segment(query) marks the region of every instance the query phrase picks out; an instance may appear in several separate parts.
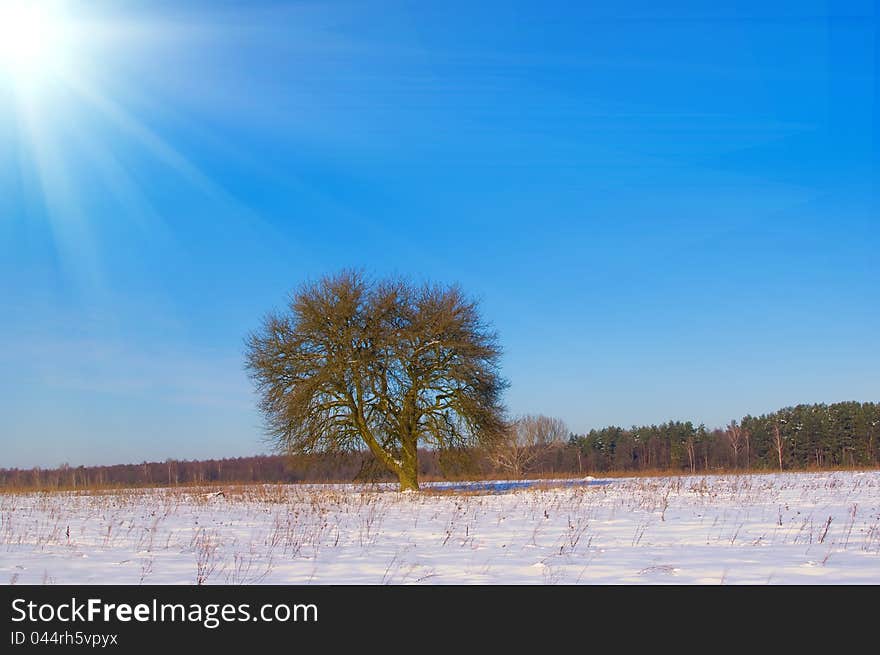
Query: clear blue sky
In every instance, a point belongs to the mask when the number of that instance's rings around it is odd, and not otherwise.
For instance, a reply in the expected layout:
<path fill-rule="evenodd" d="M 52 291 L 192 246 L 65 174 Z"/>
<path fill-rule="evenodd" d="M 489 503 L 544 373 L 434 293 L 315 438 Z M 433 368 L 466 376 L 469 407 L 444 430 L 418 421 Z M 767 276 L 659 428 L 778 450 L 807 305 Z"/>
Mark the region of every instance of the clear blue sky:
<path fill-rule="evenodd" d="M 735 418 L 801 402 L 880 401 L 880 2 L 784 2 L 470 2 L 236 2 L 204 2 L 66 2 L 66 59 L 51 70 L 0 68 L 0 466 L 52 466 L 231 456 L 266 452 L 251 384 L 243 368 L 244 336 L 299 283 L 346 266 L 459 284 L 478 298 L 502 339 L 510 412 L 561 416 L 573 431 L 684 418 L 718 427 Z"/>

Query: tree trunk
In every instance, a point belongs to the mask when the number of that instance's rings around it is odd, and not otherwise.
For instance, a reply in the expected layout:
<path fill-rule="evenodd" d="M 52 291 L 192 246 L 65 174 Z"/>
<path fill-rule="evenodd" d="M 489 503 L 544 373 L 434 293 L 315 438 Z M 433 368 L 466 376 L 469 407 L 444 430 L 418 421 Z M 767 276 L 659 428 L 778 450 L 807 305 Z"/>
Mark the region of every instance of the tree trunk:
<path fill-rule="evenodd" d="M 784 441 L 778 424 L 773 426 L 774 445 L 777 453 L 778 459 L 779 470 L 783 471 L 783 455 Z"/>
<path fill-rule="evenodd" d="M 418 476 L 418 464 L 417 439 L 410 435 L 406 435 L 402 438 L 401 461 L 401 467 L 398 475 L 400 483 L 400 491 L 419 491 Z"/>
<path fill-rule="evenodd" d="M 419 491 L 418 478 L 418 471 L 416 467 L 410 468 L 405 465 L 401 470 L 399 474 L 400 491 Z"/>

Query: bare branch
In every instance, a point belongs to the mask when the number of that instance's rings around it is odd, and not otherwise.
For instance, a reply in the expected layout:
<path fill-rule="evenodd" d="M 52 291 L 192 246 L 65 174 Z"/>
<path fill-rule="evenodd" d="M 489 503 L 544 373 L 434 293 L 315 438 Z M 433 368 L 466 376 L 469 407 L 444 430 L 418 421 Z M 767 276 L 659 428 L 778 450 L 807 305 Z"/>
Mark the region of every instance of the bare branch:
<path fill-rule="evenodd" d="M 373 283 L 359 273 L 347 271 L 302 287 L 292 295 L 287 313 L 269 316 L 247 342 L 247 366 L 257 386 L 268 432 L 280 448 L 293 453 L 368 448 L 381 463 L 400 477 L 402 485 L 416 487 L 418 443 L 449 450 L 494 441 L 506 431 L 501 395 L 506 385 L 499 373 L 500 350 L 496 335 L 481 320 L 476 306 L 457 287 L 415 286 L 396 279 Z"/>

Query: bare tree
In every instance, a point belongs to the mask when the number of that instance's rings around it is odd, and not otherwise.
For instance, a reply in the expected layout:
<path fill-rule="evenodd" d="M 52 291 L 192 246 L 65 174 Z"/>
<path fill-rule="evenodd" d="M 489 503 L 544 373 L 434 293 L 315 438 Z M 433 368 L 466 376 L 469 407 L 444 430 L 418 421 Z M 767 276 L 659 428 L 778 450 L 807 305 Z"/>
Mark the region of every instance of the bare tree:
<path fill-rule="evenodd" d="M 739 453 L 743 443 L 743 430 L 741 426 L 740 427 L 734 419 L 727 427 L 725 431 L 725 435 L 733 452 L 734 464 L 734 468 L 738 467 L 739 459 Z"/>
<path fill-rule="evenodd" d="M 782 432 L 780 426 L 780 422 L 775 422 L 773 426 L 773 444 L 777 454 L 779 470 L 783 471 L 783 454 L 785 442 L 785 437 Z M 780 419 L 781 422 L 785 422 L 785 419 Z"/>
<path fill-rule="evenodd" d="M 527 415 L 513 421 L 502 438 L 492 443 L 488 449 L 488 456 L 493 465 L 517 477 L 521 477 L 530 466 L 552 450 L 564 444 L 568 434 L 568 428 L 562 420 L 542 415 Z"/>
<path fill-rule="evenodd" d="M 686 450 L 688 457 L 689 464 L 692 474 L 695 473 L 696 459 L 696 441 L 693 435 L 690 435 L 685 442 Z"/>
<path fill-rule="evenodd" d="M 418 447 L 420 443 L 439 449 L 453 449 L 495 441 L 505 433 L 501 394 L 506 385 L 498 373 L 500 353 L 496 335 L 482 322 L 476 305 L 456 287 L 415 286 L 397 278 L 375 283 L 359 273 L 347 271 L 303 286 L 293 294 L 286 313 L 267 316 L 261 329 L 248 338 L 247 366 L 261 394 L 260 407 L 266 418 L 268 432 L 280 448 L 291 454 L 368 449 L 380 464 L 398 476 L 402 490 L 418 489 Z"/>

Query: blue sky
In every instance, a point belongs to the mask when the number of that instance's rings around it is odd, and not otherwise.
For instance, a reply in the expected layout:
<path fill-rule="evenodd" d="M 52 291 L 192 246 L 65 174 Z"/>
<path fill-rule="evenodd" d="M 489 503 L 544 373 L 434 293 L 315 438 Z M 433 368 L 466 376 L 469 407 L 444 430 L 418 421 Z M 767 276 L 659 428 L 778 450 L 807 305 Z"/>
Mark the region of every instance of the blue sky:
<path fill-rule="evenodd" d="M 875 2 L 506 2 L 66 2 L 63 15 L 72 26 L 62 73 L 0 72 L 0 466 L 50 466 L 247 455 L 265 451 L 253 390 L 243 368 L 244 336 L 299 283 L 348 266 L 461 285 L 481 301 L 484 315 L 500 332 L 510 414 L 543 413 L 562 417 L 573 431 L 684 418 L 718 427 L 731 419 L 801 402 L 880 401 L 880 168 L 880 3 Z"/>

